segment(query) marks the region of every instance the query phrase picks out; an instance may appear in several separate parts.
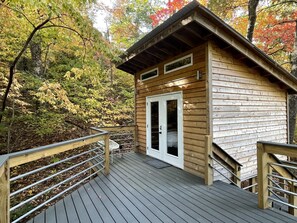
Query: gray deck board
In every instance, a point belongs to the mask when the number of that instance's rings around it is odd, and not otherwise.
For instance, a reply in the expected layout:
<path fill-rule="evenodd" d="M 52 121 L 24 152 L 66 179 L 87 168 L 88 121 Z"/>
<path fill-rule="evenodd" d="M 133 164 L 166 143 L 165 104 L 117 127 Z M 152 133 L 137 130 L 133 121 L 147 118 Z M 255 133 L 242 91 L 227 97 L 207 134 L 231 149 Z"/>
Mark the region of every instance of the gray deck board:
<path fill-rule="evenodd" d="M 124 218 L 120 212 L 118 210 L 113 204 L 108 196 L 105 195 L 105 194 L 98 185 L 95 181 L 96 180 L 94 180 L 90 182 L 90 184 L 99 198 L 105 206 L 108 211 L 109 209 L 109 213 L 111 213 L 113 218 L 115 222 L 126 222 Z"/>
<path fill-rule="evenodd" d="M 141 212 L 142 217 L 137 220 L 140 220 L 142 222 L 148 222 L 152 221 L 155 223 L 161 222 L 155 215 L 154 213 L 149 210 L 146 206 L 130 193 L 130 191 L 129 191 L 119 183 L 119 179 L 115 180 L 113 177 L 109 176 L 108 177 L 107 179 L 101 179 L 104 181 L 108 180 L 112 185 L 113 188 L 116 188 L 116 190 L 119 190 L 126 198 L 128 200 L 135 205 L 135 206 L 139 212 Z M 141 216 L 137 214 L 136 212 L 136 216 Z M 105 176 L 102 176 L 102 178 L 105 178 Z"/>
<path fill-rule="evenodd" d="M 74 191 L 71 195 L 73 200 L 74 206 L 75 204 L 76 211 L 80 220 L 80 222 L 87 223 L 91 223 L 91 221 L 82 200 L 81 199 L 79 194 L 78 191 Z"/>
<path fill-rule="evenodd" d="M 96 222 L 100 223 L 103 222 L 97 210 L 92 201 L 88 195 L 88 194 L 84 187 L 80 187 L 78 190 L 79 193 L 84 204 L 87 208 L 86 209 L 92 222 Z"/>
<path fill-rule="evenodd" d="M 56 223 L 56 217 L 55 217 L 56 215 L 55 210 L 55 206 L 51 206 L 46 210 L 45 215 L 46 220 L 44 220 L 48 223 Z"/>
<path fill-rule="evenodd" d="M 167 197 L 168 200 L 182 211 L 189 215 L 193 218 L 192 219 L 188 218 L 184 220 L 189 221 L 193 221 L 193 219 L 199 222 L 223 222 L 219 218 L 215 218 L 212 214 L 204 211 L 205 210 L 196 207 L 197 203 L 193 203 L 191 198 L 183 196 L 182 197 L 182 193 L 179 193 L 179 190 L 174 190 L 174 188 L 170 185 L 170 181 L 164 178 L 160 180 L 157 175 L 153 171 L 151 173 L 139 170 L 140 166 L 134 161 L 133 167 L 126 162 L 122 162 L 123 168 L 122 169 L 128 170 L 130 176 L 134 176 L 138 180 L 158 190 L 161 196 Z M 147 182 L 146 178 L 151 178 L 150 182 Z M 119 171 L 120 167 L 119 165 L 118 169 Z"/>
<path fill-rule="evenodd" d="M 135 207 L 130 204 L 132 203 L 127 203 L 127 206 L 118 198 L 116 194 L 114 194 L 112 190 L 108 187 L 111 187 L 111 185 L 105 185 L 105 183 L 100 178 L 96 178 L 95 180 L 96 182 L 110 199 L 113 204 L 118 210 L 120 212 L 127 222 L 137 222 L 137 219 L 132 214 L 129 208 L 133 208 Z"/>
<path fill-rule="evenodd" d="M 229 217 L 229 218 L 229 222 L 231 217 L 233 223 L 234 222 L 253 222 L 258 219 L 250 218 L 250 216 L 246 216 L 247 212 L 245 209 L 240 210 L 240 207 L 235 213 L 234 210 L 235 207 L 235 211 L 238 206 L 239 205 L 234 205 L 232 202 L 228 203 L 226 202 L 225 197 L 227 195 L 223 195 L 221 200 L 219 194 L 213 194 L 213 192 L 207 187 L 200 185 L 198 186 L 194 184 L 189 187 L 181 192 L 182 193 L 188 193 L 188 194 L 192 193 L 192 198 L 193 196 L 196 200 L 197 204 L 196 202 L 197 207 L 202 208 L 207 207 L 214 215 L 214 213 L 223 215 L 221 219 L 228 223 L 228 220 L 223 220 L 223 216 Z M 163 174 L 162 178 L 166 178 L 170 179 L 170 177 L 174 179 L 174 177 L 178 177 L 179 175 L 172 174 L 172 176 L 170 176 L 171 171 L 169 173 Z M 191 183 L 192 181 L 193 175 L 189 180 L 183 177 L 182 180 L 183 182 L 187 182 Z M 203 201 L 204 198 L 208 204 Z M 204 204 L 201 206 L 202 202 Z M 173 182 L 173 184 L 177 184 L 175 183 Z M 198 191 L 197 187 L 199 187 Z M 240 218 L 243 217 L 245 218 Z"/>
<path fill-rule="evenodd" d="M 202 179 L 174 167 L 169 167 L 162 169 L 157 169 L 144 163 L 147 157 L 140 154 L 130 153 L 132 154 L 125 154 L 123 159 L 117 158 L 112 165 L 110 175 L 106 176 L 100 175 L 70 194 L 60 201 L 54 206 L 49 208 L 38 215 L 34 219 L 34 223 L 56 223 L 61 222 L 65 223 L 112 222 L 169 222 L 200 222 L 204 223 L 211 222 L 223 222 L 227 223 L 232 222 L 242 223 L 247 222 L 276 223 L 281 222 L 290 223 L 297 222 L 297 218 L 281 211 L 272 209 L 262 210 L 257 207 L 257 196 L 253 194 L 222 182 L 215 182 L 213 186 L 205 186 Z"/>
<path fill-rule="evenodd" d="M 153 202 L 141 194 L 134 188 L 128 183 L 132 183 L 130 182 L 125 181 L 122 175 L 115 175 L 113 171 L 113 174 L 108 177 L 110 181 L 120 188 L 122 188 L 130 193 L 127 193 L 128 199 L 131 199 L 143 213 L 149 219 L 154 222 L 171 222 L 167 216 L 158 208 L 156 206 Z"/>
<path fill-rule="evenodd" d="M 88 194 L 88 195 L 92 201 L 95 207 L 100 215 L 103 222 L 108 222 L 112 223 L 115 222 L 109 212 L 109 211 L 104 205 L 98 197 L 96 193 L 89 183 L 87 183 L 84 187 Z"/>
<path fill-rule="evenodd" d="M 56 211 L 56 215 L 57 223 L 67 223 L 68 221 L 66 213 L 64 204 L 63 200 L 61 200 L 57 202 L 55 206 Z"/>
<path fill-rule="evenodd" d="M 73 201 L 71 196 L 67 196 L 64 198 L 64 202 L 67 216 L 68 222 L 73 223 L 78 223 L 80 222 L 74 205 Z M 46 223 L 48 223 L 47 221 Z"/>
<path fill-rule="evenodd" d="M 44 223 L 45 221 L 45 212 L 41 212 L 41 213 L 37 215 L 34 219 L 34 223 Z"/>
<path fill-rule="evenodd" d="M 152 172 L 145 176 L 149 177 L 149 175 L 153 175 L 155 180 L 157 180 L 161 183 L 165 180 L 167 180 L 167 185 L 170 185 L 169 189 L 175 192 L 180 190 L 180 187 L 184 187 L 184 189 L 186 189 L 179 193 L 180 196 L 186 199 L 194 205 L 195 205 L 196 209 L 199 208 L 198 210 L 204 210 L 207 214 L 208 219 L 212 221 L 218 221 L 227 222 L 231 220 L 234 222 L 246 222 L 246 220 L 241 219 L 232 213 L 228 213 L 226 209 L 222 208 L 223 206 L 217 205 L 217 202 L 213 202 L 213 203 L 209 200 L 209 196 L 202 193 L 198 190 L 191 191 L 190 185 L 193 185 L 193 183 L 189 182 L 189 186 L 185 187 L 185 182 L 184 180 L 182 184 L 181 182 L 174 180 L 178 177 L 174 176 L 170 176 L 167 174 L 155 174 Z M 133 160 L 134 164 L 138 161 Z M 210 219 L 209 216 L 214 216 Z M 215 217 L 216 219 L 212 218 Z M 141 175 L 144 176 L 144 174 Z"/>

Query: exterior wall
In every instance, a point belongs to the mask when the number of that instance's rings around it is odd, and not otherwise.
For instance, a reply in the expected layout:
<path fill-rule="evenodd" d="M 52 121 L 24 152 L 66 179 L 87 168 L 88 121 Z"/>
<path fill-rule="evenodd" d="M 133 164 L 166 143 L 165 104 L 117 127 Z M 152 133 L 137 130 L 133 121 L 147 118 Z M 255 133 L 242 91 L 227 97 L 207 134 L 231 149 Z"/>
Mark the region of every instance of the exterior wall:
<path fill-rule="evenodd" d="M 150 70 L 157 66 L 151 67 L 135 75 L 136 99 L 136 109 L 135 113 L 136 117 L 136 123 L 138 127 L 138 133 L 139 151 L 142 153 L 146 153 L 146 97 L 156 95 L 172 92 L 183 91 L 183 130 L 184 152 L 184 170 L 203 177 L 204 176 L 205 156 L 205 135 L 207 134 L 206 83 L 205 67 L 206 53 L 205 45 L 201 45 L 192 50 L 176 56 L 157 65 L 159 69 L 159 76 L 149 80 L 141 81 L 140 78 L 140 74 Z M 193 65 L 164 75 L 164 64 L 189 54 L 193 52 Z M 204 74 L 201 80 L 197 80 L 196 75 L 197 69 Z"/>
<path fill-rule="evenodd" d="M 242 178 L 246 178 L 256 174 L 257 170 L 256 142 L 260 140 L 284 143 L 287 143 L 287 93 L 277 85 L 272 83 L 266 78 L 262 76 L 255 70 L 249 68 L 241 61 L 235 58 L 226 50 L 219 49 L 213 42 L 210 49 L 212 60 L 212 93 L 213 141 L 243 165 L 241 174 Z"/>

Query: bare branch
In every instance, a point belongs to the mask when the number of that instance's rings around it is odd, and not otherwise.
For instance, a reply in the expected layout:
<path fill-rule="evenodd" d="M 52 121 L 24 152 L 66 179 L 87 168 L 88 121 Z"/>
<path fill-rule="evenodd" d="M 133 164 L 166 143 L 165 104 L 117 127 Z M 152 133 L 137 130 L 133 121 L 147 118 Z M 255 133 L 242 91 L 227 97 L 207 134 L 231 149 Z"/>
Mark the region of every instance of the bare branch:
<path fill-rule="evenodd" d="M 295 23 L 297 20 L 285 20 L 280 22 L 279 22 L 275 25 L 280 25 L 290 23 Z"/>
<path fill-rule="evenodd" d="M 76 30 L 72 28 L 65 25 L 59 25 L 52 23 L 51 24 L 53 25 L 49 25 L 41 27 L 40 29 L 55 28 L 61 28 L 69 30 L 75 33 L 82 39 L 84 47 L 84 58 L 86 54 L 86 40 L 83 35 Z"/>
<path fill-rule="evenodd" d="M 281 51 L 284 51 L 286 47 L 284 45 L 283 47 L 276 50 L 273 52 L 267 54 L 271 56 Z"/>

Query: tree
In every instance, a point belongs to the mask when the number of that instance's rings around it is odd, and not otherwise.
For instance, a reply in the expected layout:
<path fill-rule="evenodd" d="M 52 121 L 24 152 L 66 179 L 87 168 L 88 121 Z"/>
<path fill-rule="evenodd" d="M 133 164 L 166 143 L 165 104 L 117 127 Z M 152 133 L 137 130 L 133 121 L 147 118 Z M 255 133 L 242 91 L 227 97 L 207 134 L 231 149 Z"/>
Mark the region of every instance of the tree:
<path fill-rule="evenodd" d="M 88 17 L 88 6 L 84 4 L 90 1 L 79 1 L 73 0 L 66 2 L 52 1 L 52 5 L 48 5 L 47 0 L 33 1 L 18 0 L 9 2 L 9 4 L 1 3 L 0 11 L 0 96 L 3 97 L 9 81 L 9 68 L 15 60 L 16 56 L 20 53 L 33 30 L 47 19 L 51 20 L 37 30 L 29 43 L 15 64 L 11 87 L 7 95 L 6 108 L 0 127 L 0 153 L 4 153 L 8 137 L 15 140 L 10 140 L 11 151 L 47 144 L 67 139 L 71 134 L 75 137 L 75 129 L 68 123 L 76 123 L 81 126 L 87 127 L 91 125 L 99 126 L 108 124 L 113 125 L 130 122 L 134 118 L 131 114 L 133 110 L 133 81 L 131 76 L 125 75 L 115 70 L 114 65 L 111 66 L 110 61 L 114 60 L 119 54 L 111 44 L 103 38 L 101 33 L 94 29 L 91 21 Z M 110 84 L 108 73 L 113 70 L 114 82 L 114 89 Z M 41 75 L 34 71 L 37 66 L 42 69 Z M 39 46 L 32 49 L 32 44 Z M 8 133 L 11 127 L 10 136 Z"/>
<path fill-rule="evenodd" d="M 261 9 L 259 17 L 258 28 L 255 33 L 255 38 L 257 45 L 261 48 L 269 55 L 279 62 L 289 71 L 291 71 L 291 74 L 297 78 L 297 36 L 296 34 L 297 30 L 296 26 L 297 16 L 297 10 L 296 5 L 297 1 L 287 1 L 271 0 L 269 5 Z M 295 134 L 296 119 L 297 109 L 297 95 L 289 95 L 289 130 L 290 134 L 288 142 L 293 143 Z"/>
<path fill-rule="evenodd" d="M 152 24 L 150 16 L 154 11 L 154 2 L 147 0 L 117 0 L 112 8 L 109 9 L 110 16 L 109 19 L 109 31 L 112 42 L 117 45 L 121 49 L 126 49 L 138 40 L 145 34 L 152 29 Z"/>
<path fill-rule="evenodd" d="M 168 0 L 168 1 L 165 6 L 155 11 L 154 14 L 151 14 L 150 17 L 152 21 L 152 26 L 154 27 L 158 25 L 180 9 L 188 3 L 189 3 L 189 0 Z"/>
<path fill-rule="evenodd" d="M 247 39 L 251 42 L 252 42 L 254 30 L 257 16 L 256 10 L 259 3 L 259 0 L 249 0 L 248 5 L 248 22 L 247 35 Z"/>

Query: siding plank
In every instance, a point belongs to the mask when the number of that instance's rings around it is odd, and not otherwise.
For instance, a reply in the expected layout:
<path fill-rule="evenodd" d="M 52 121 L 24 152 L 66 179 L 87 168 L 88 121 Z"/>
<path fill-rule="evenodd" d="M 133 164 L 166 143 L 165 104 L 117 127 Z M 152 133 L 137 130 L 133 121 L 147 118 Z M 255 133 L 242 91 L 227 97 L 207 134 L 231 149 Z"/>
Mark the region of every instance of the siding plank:
<path fill-rule="evenodd" d="M 213 141 L 219 145 L 242 164 L 241 175 L 246 177 L 254 175 L 256 171 L 256 142 L 260 140 L 279 142 L 287 142 L 287 108 L 286 91 L 281 89 L 277 85 L 270 82 L 257 71 L 249 68 L 239 60 L 235 58 L 229 53 L 219 48 L 214 44 L 212 44 L 212 52 L 213 64 L 212 71 L 213 79 L 212 84 L 213 88 L 212 92 L 213 96 Z"/>

